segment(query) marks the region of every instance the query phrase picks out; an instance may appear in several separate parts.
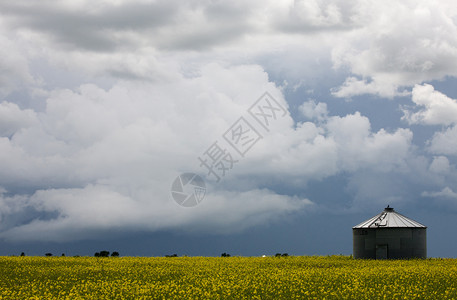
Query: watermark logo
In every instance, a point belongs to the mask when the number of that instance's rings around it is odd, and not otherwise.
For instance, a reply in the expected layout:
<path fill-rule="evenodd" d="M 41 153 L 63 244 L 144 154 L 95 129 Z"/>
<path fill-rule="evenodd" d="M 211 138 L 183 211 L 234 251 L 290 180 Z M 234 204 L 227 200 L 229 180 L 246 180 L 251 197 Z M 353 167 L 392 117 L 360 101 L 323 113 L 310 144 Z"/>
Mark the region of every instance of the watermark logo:
<path fill-rule="evenodd" d="M 230 146 L 242 156 L 244 157 L 245 155 L 262 137 L 260 134 L 245 118 L 241 117 L 223 134 L 223 138 L 227 141 Z"/>
<path fill-rule="evenodd" d="M 192 207 L 198 205 L 203 199 L 206 193 L 206 185 L 203 179 L 199 175 L 192 173 L 183 173 L 176 178 L 173 183 L 171 187 L 171 194 L 173 199 L 180 205 L 186 207 Z"/>
<path fill-rule="evenodd" d="M 265 92 L 248 110 L 249 114 L 267 131 L 269 131 L 270 123 L 274 121 L 279 117 L 283 117 L 287 115 L 287 110 L 275 99 L 267 92 Z"/>
<path fill-rule="evenodd" d="M 248 115 L 240 117 L 237 121 L 232 124 L 222 136 L 222 142 L 218 139 L 208 147 L 201 155 L 197 157 L 201 167 L 207 172 L 206 177 L 211 177 L 218 182 L 242 159 L 253 146 L 263 138 L 261 130 L 268 132 L 273 122 L 287 115 L 287 110 L 275 99 L 266 91 L 247 111 Z M 198 205 L 203 199 L 206 193 L 206 186 L 204 180 L 199 176 L 193 173 L 184 173 L 177 177 L 172 185 L 171 192 L 173 199 L 179 204 L 186 207 L 192 207 Z M 249 122 L 248 118 L 256 120 L 253 125 Z M 186 187 L 190 184 L 191 187 Z"/>

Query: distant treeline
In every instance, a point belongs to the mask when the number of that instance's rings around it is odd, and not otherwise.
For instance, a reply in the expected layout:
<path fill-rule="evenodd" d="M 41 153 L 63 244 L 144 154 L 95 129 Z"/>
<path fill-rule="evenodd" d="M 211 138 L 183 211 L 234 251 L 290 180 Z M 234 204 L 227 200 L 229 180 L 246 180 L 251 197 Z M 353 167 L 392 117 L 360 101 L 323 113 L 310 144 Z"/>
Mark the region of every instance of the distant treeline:
<path fill-rule="evenodd" d="M 94 255 L 94 257 L 110 257 L 108 256 L 114 257 L 118 257 L 120 256 L 119 252 L 115 251 L 114 250 L 111 254 L 109 251 L 103 250 L 102 251 L 96 252 Z M 277 253 L 276 252 L 275 257 L 285 257 L 289 256 L 288 253 Z M 231 255 L 225 252 L 221 254 L 221 257 L 230 257 Z M 174 253 L 176 254 L 166 255 L 164 256 L 166 257 L 178 257 L 178 254 Z M 44 255 L 48 257 L 53 256 L 53 254 L 48 252 Z M 19 255 L 21 256 L 25 256 L 25 253 L 23 252 Z M 61 256 L 65 256 L 65 253 L 62 253 Z M 79 257 L 79 255 L 77 255 L 73 257 Z"/>
<path fill-rule="evenodd" d="M 111 254 L 111 256 L 109 251 L 103 250 L 104 251 L 96 252 L 94 255 L 94 257 L 110 257 L 108 256 L 114 257 L 118 257 L 120 256 L 119 252 L 115 251 L 114 250 Z M 44 254 L 46 255 L 45 256 L 49 257 L 53 256 L 53 254 L 49 252 Z M 23 252 L 19 255 L 22 256 L 26 256 L 24 252 Z M 62 253 L 61 255 L 62 257 L 66 256 L 65 253 Z M 75 255 L 74 257 L 79 257 L 79 255 Z"/>

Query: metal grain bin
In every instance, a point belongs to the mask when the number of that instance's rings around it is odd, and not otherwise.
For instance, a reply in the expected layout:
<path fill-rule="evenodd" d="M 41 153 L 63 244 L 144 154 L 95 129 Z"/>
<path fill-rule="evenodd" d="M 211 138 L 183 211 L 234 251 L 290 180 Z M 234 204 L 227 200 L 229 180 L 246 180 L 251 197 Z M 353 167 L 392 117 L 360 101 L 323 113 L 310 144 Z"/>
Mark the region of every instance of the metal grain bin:
<path fill-rule="evenodd" d="M 353 227 L 353 254 L 354 258 L 369 259 L 396 259 L 423 258 L 427 258 L 426 235 L 426 229 L 427 227 L 398 213 L 392 208 L 388 206 L 383 212 Z"/>

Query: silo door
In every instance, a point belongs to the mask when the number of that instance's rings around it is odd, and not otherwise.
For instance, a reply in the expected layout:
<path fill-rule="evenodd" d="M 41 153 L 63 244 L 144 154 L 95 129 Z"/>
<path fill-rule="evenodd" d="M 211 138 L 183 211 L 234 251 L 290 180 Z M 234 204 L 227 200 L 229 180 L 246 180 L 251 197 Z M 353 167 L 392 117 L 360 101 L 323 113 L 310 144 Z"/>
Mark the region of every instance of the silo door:
<path fill-rule="evenodd" d="M 385 245 L 377 245 L 376 248 L 376 259 L 387 259 L 388 257 L 388 245 L 384 244 Z"/>

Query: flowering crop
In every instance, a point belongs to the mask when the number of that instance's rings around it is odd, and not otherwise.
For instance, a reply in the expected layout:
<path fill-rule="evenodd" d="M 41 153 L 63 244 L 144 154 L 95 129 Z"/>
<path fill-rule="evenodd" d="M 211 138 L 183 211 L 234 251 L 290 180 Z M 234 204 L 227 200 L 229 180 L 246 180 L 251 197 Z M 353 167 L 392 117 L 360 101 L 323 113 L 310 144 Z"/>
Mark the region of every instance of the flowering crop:
<path fill-rule="evenodd" d="M 112 258 L 76 257 L 0 257 L 0 299 L 304 299 L 457 299 L 457 259 L 399 260 L 392 261 L 356 260 L 346 256 L 314 257 L 288 257 L 216 257 L 140 258 L 132 257 Z"/>

